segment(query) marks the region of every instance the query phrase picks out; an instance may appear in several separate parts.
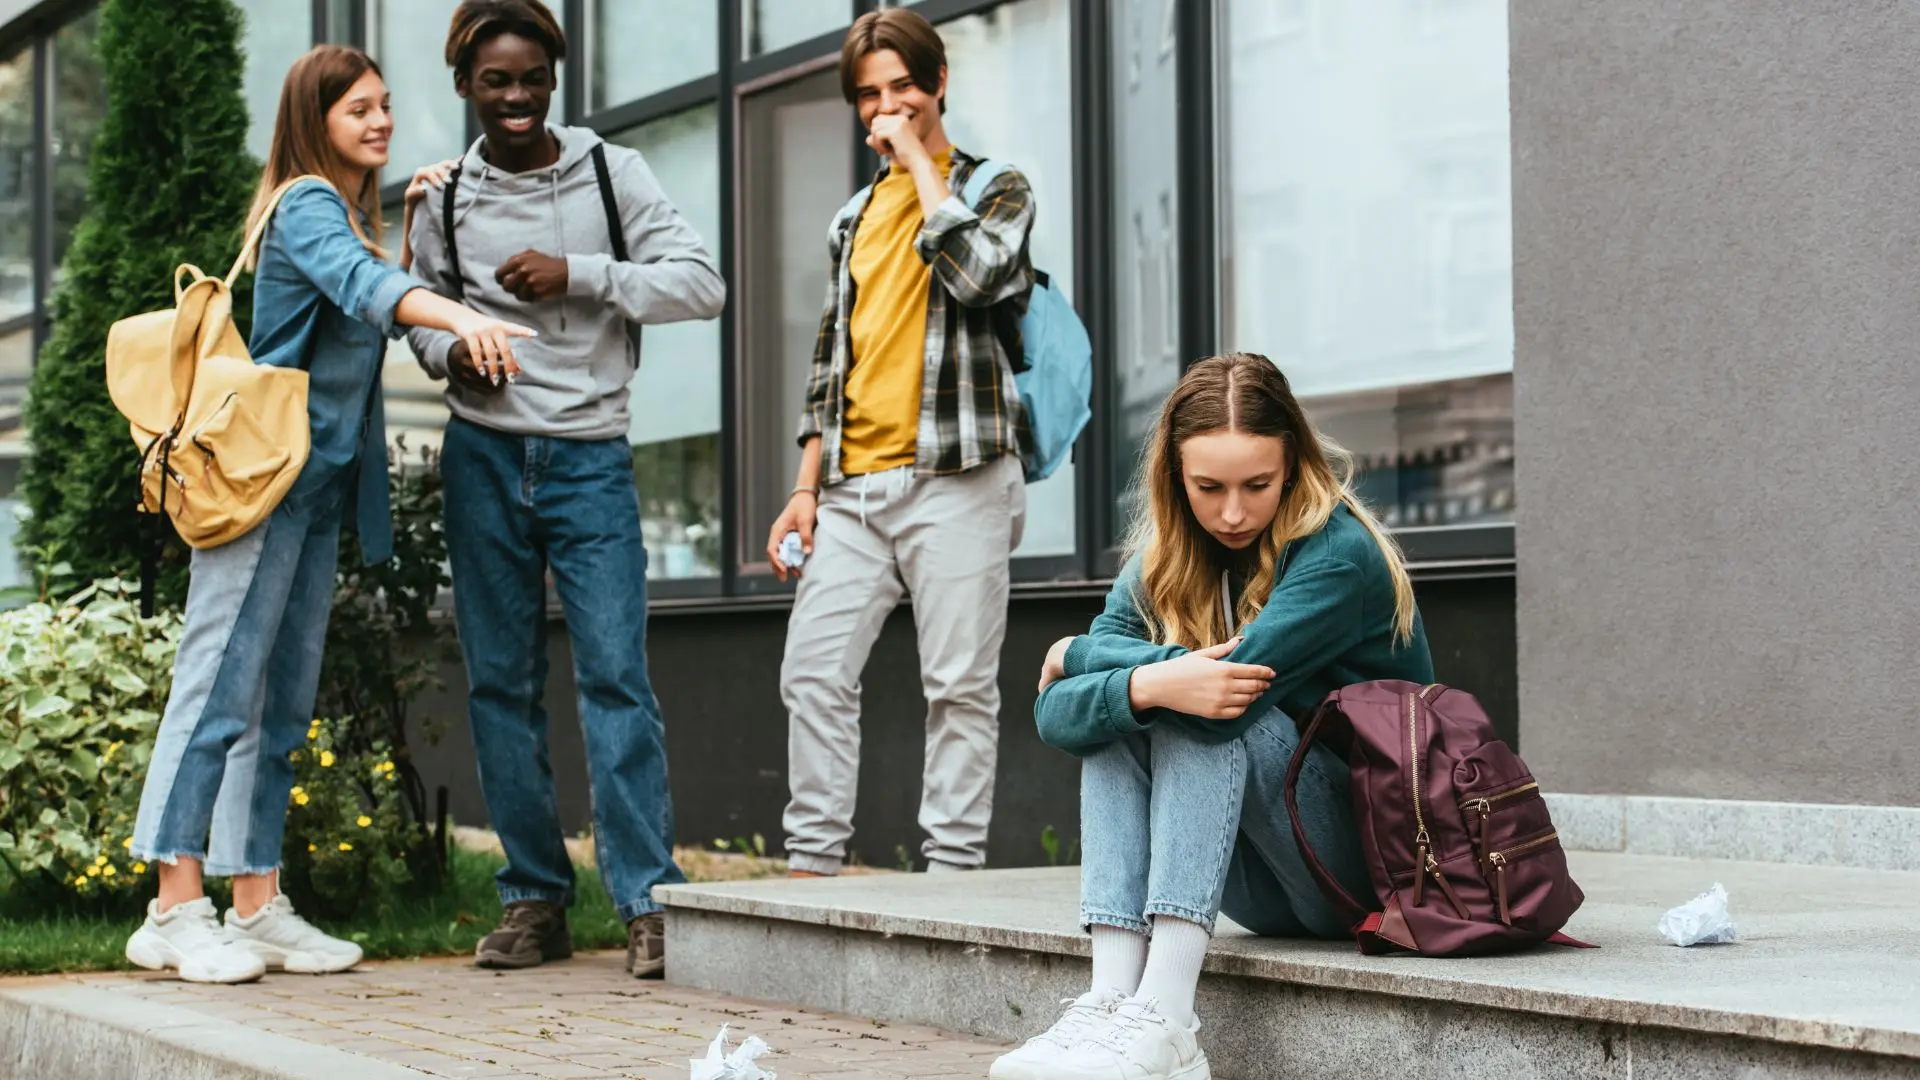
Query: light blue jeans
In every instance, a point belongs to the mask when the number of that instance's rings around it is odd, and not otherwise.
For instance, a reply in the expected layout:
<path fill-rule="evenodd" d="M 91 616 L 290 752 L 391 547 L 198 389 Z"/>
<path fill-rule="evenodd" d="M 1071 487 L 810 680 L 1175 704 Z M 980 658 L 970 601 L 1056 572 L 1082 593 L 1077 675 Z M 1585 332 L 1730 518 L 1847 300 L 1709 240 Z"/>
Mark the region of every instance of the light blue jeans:
<path fill-rule="evenodd" d="M 137 860 L 172 863 L 182 856 L 201 860 L 208 875 L 267 874 L 279 868 L 293 768 L 288 755 L 303 744 L 312 719 L 336 575 L 345 480 L 290 494 L 264 523 L 230 543 L 192 553 L 184 635 L 176 653 L 172 688 L 146 775 L 131 851 Z"/>
<path fill-rule="evenodd" d="M 1152 916 L 1169 915 L 1212 929 L 1219 913 L 1260 936 L 1346 938 L 1351 930 L 1324 897 L 1298 850 L 1283 795 L 1286 772 L 1299 737 L 1292 719 L 1274 709 L 1237 740 L 1207 745 L 1173 725 L 1159 725 L 1111 744 L 1082 760 L 1082 921 L 1147 933 Z M 1373 895 L 1349 797 L 1348 769 L 1330 749 L 1317 744 L 1304 765 L 1296 794 L 1305 830 L 1327 868 L 1358 898 Z"/>

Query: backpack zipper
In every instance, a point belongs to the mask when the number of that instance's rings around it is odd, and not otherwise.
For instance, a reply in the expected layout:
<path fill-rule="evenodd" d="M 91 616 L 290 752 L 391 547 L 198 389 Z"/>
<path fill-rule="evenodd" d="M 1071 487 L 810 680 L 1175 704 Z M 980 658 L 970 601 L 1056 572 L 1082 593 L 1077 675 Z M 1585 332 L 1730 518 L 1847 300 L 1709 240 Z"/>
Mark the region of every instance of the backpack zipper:
<path fill-rule="evenodd" d="M 1545 833 L 1501 852 L 1492 852 L 1487 859 L 1495 869 L 1496 893 L 1501 921 L 1508 926 L 1512 926 L 1505 875 L 1505 869 L 1513 857 L 1557 839 L 1557 829 Z"/>
<path fill-rule="evenodd" d="M 1474 811 L 1479 813 L 1479 849 L 1483 859 L 1488 851 L 1488 834 L 1490 818 L 1494 803 L 1539 789 L 1537 782 L 1530 782 L 1525 784 L 1480 798 L 1469 800 L 1463 804 L 1463 809 Z"/>
<path fill-rule="evenodd" d="M 1441 878 L 1430 855 L 1431 842 L 1424 820 L 1421 802 L 1420 781 L 1420 761 L 1418 751 L 1417 694 L 1410 692 L 1407 696 L 1407 713 L 1408 717 L 1410 785 L 1413 809 L 1416 823 L 1416 855 L 1413 871 L 1413 904 L 1418 907 L 1423 901 L 1425 876 L 1431 869 L 1436 878 Z"/>
<path fill-rule="evenodd" d="M 1461 900 L 1439 867 L 1437 858 L 1432 854 L 1430 836 L 1425 825 L 1420 788 L 1420 761 L 1418 751 L 1418 703 L 1441 684 L 1436 683 L 1408 695 L 1409 758 L 1412 799 L 1417 831 L 1413 886 L 1413 904 L 1417 907 L 1423 902 L 1425 879 L 1430 873 L 1461 919 L 1470 917 Z"/>

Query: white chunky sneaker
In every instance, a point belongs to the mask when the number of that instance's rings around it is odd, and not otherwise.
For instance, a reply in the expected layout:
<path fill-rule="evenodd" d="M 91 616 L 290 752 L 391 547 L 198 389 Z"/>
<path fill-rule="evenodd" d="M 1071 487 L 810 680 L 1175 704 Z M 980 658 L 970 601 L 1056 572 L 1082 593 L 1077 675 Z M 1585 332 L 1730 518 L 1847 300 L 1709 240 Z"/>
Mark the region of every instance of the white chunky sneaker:
<path fill-rule="evenodd" d="M 242 919 L 232 909 L 226 913 L 226 927 L 236 942 L 252 950 L 270 970 L 307 974 L 326 974 L 344 971 L 356 965 L 364 953 L 358 944 L 332 937 L 317 929 L 296 913 L 290 900 L 285 895 L 278 895 L 250 918 Z"/>
<path fill-rule="evenodd" d="M 132 964 L 150 970 L 176 970 L 185 981 L 205 983 L 242 983 L 258 979 L 266 972 L 266 964 L 249 949 L 235 942 L 217 918 L 212 900 L 204 897 L 160 913 L 157 899 L 149 903 L 146 921 L 128 940 L 124 953 Z"/>
<path fill-rule="evenodd" d="M 1082 1038 L 1104 1024 L 1124 996 L 1111 988 L 1088 992 L 1077 999 L 1062 1001 L 1068 1007 L 1051 1028 L 1031 1038 L 1020 1047 L 997 1059 L 990 1068 L 989 1080 L 1049 1080 L 1051 1064 Z"/>
<path fill-rule="evenodd" d="M 1120 1003 L 1105 1022 L 1048 1065 L 1047 1080 L 1212 1080 L 1209 1066 L 1194 1037 L 1200 1025 L 1179 1026 L 1159 1013 L 1156 1000 L 1136 997 Z"/>

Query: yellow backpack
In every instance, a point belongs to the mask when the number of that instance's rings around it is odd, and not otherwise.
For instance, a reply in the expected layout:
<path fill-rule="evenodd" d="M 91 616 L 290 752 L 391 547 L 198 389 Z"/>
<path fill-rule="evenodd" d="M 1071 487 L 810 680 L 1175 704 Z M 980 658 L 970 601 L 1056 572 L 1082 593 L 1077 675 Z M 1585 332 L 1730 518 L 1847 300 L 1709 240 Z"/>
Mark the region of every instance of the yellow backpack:
<path fill-rule="evenodd" d="M 256 364 L 232 322 L 233 285 L 261 239 L 281 197 L 296 183 L 323 178 L 305 175 L 279 186 L 225 279 L 208 277 L 194 265 L 184 264 L 174 272 L 175 308 L 123 318 L 111 326 L 104 356 L 112 403 L 130 420 L 133 439 L 140 451 L 141 512 L 169 514 L 179 535 L 194 548 L 211 548 L 238 538 L 267 519 L 298 477 L 309 455 L 308 371 Z"/>

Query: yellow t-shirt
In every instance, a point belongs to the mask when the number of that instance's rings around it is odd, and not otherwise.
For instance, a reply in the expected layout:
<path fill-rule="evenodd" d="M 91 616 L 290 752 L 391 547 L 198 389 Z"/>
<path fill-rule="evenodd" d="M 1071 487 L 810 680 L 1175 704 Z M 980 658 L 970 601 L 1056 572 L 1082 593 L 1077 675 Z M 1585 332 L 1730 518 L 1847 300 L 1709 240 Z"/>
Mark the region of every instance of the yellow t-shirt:
<path fill-rule="evenodd" d="M 849 266 L 856 297 L 849 323 L 852 360 L 845 387 L 846 402 L 842 430 L 842 471 L 848 475 L 862 475 L 915 464 L 931 271 L 913 246 L 925 220 L 912 175 L 896 165 L 875 187 L 855 232 Z M 951 172 L 950 150 L 935 157 L 943 177 Z"/>

